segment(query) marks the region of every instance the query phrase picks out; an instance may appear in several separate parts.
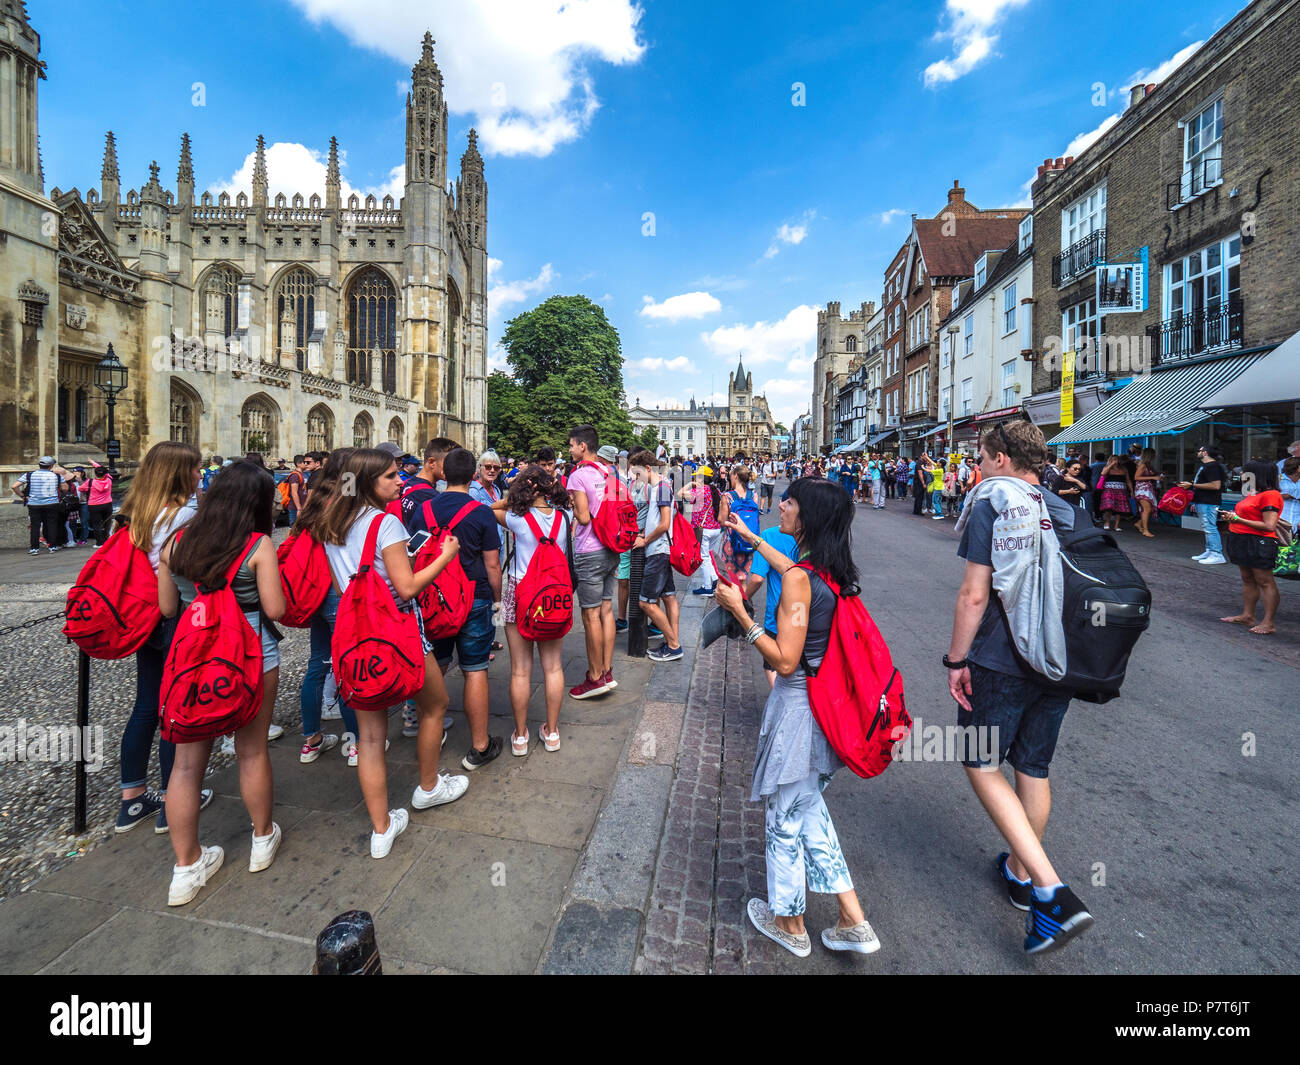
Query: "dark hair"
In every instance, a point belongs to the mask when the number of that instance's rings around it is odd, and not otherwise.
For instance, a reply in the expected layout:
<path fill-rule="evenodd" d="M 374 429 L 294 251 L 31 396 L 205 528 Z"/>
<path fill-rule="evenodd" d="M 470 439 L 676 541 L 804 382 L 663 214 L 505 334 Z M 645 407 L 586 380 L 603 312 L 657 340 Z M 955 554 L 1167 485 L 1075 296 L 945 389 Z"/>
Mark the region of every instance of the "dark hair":
<path fill-rule="evenodd" d="M 323 512 L 315 522 L 312 531 L 314 537 L 323 544 L 343 545 L 350 530 L 364 507 L 371 506 L 382 511 L 385 505 L 375 494 L 376 481 L 393 467 L 395 460 L 388 452 L 372 448 L 352 449 L 339 463 L 338 480 L 328 492 L 314 491 L 309 496 L 309 504 L 319 496 L 323 503 Z"/>
<path fill-rule="evenodd" d="M 629 467 L 634 466 L 649 468 L 657 467 L 659 463 L 654 454 L 648 450 L 644 449 L 636 449 L 627 458 L 627 464 Z"/>
<path fill-rule="evenodd" d="M 508 510 L 519 517 L 528 512 L 537 496 L 542 496 L 550 506 L 556 509 L 569 509 L 571 505 L 570 494 L 555 476 L 550 474 L 539 465 L 530 464 L 513 479 L 506 494 Z"/>
<path fill-rule="evenodd" d="M 444 477 L 449 485 L 468 485 L 473 480 L 477 465 L 473 454 L 466 449 L 459 447 L 455 447 L 446 454 L 443 461 Z"/>
<path fill-rule="evenodd" d="M 1221 460 L 1223 455 L 1222 451 L 1218 447 L 1211 445 L 1203 445 L 1203 449 L 1211 460 L 1217 462 Z"/>
<path fill-rule="evenodd" d="M 331 499 L 346 462 L 357 449 L 348 447 L 339 449 L 325 456 L 320 477 L 307 497 L 305 505 L 299 512 L 292 530 L 310 532 L 321 517 Z"/>
<path fill-rule="evenodd" d="M 423 449 L 423 457 L 426 462 L 439 457 L 444 456 L 452 450 L 459 446 L 455 441 L 445 437 L 438 437 L 430 440 Z"/>
<path fill-rule="evenodd" d="M 296 465 L 306 460 L 308 456 L 301 454 L 295 454 L 293 457 L 293 463 Z"/>
<path fill-rule="evenodd" d="M 264 459 L 261 453 L 251 452 L 246 454 L 243 461 L 264 469 L 266 468 Z"/>
<path fill-rule="evenodd" d="M 1300 456 L 1289 456 L 1284 461 L 1283 466 L 1283 470 L 1289 478 L 1295 479 L 1295 474 L 1300 471 Z"/>
<path fill-rule="evenodd" d="M 1270 490 L 1277 490 L 1279 486 L 1277 466 L 1271 462 L 1255 460 L 1245 463 L 1242 469 L 1243 477 L 1253 474 L 1255 479 L 1255 493 Z"/>
<path fill-rule="evenodd" d="M 548 445 L 542 445 L 536 449 L 533 459 L 533 463 L 538 464 L 546 462 L 555 462 L 557 458 L 556 453 L 554 448 Z"/>
<path fill-rule="evenodd" d="M 170 561 L 171 571 L 211 590 L 224 584 L 226 571 L 245 547 L 250 533 L 271 534 L 274 482 L 268 471 L 250 462 L 238 461 L 225 468 L 220 476 L 215 478 L 200 500 L 194 517 L 184 530 L 185 535 L 175 541 Z"/>
<path fill-rule="evenodd" d="M 799 478 L 789 485 L 789 497 L 799 508 L 800 535 L 797 539 L 801 554 L 813 567 L 826 573 L 844 589 L 858 584 L 858 570 L 852 559 L 851 529 L 855 506 L 848 493 L 828 480 L 813 478 Z"/>
<path fill-rule="evenodd" d="M 594 427 L 589 424 L 581 424 L 572 428 L 569 433 L 569 439 L 585 445 L 588 451 L 594 454 L 598 448 L 598 436 Z"/>

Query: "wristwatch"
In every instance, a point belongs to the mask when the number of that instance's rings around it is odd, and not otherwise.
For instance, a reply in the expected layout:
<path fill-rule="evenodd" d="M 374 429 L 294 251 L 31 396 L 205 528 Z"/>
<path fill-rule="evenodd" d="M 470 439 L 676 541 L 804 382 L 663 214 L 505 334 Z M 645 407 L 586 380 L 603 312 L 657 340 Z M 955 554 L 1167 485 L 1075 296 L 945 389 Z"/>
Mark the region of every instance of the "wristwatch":
<path fill-rule="evenodd" d="M 955 662 L 950 660 L 946 652 L 943 656 L 943 665 L 947 668 L 953 670 L 958 670 L 966 668 L 969 663 L 969 659 L 965 658 Z"/>

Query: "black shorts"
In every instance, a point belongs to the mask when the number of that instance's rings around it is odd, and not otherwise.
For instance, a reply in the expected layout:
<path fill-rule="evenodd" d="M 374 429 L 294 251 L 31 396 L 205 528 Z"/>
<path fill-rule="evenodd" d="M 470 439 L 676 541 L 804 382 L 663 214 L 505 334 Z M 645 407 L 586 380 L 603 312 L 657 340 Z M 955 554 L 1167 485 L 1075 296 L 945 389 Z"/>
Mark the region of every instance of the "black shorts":
<path fill-rule="evenodd" d="M 675 596 L 675 586 L 669 561 L 669 552 L 646 556 L 639 597 L 641 601 L 650 602 L 669 596 Z"/>
<path fill-rule="evenodd" d="M 1071 693 L 1057 693 L 1041 687 L 1028 678 L 1005 674 L 971 663 L 970 670 L 972 692 L 968 698 L 972 711 L 957 708 L 958 726 L 963 729 L 975 728 L 974 733 L 965 733 L 966 754 L 976 756 L 962 758 L 962 764 L 969 768 L 979 768 L 1009 761 L 1016 770 L 1030 777 L 1047 779 L 1062 722 L 1072 697 Z M 997 763 L 991 760 L 996 751 Z"/>
<path fill-rule="evenodd" d="M 1231 563 L 1253 569 L 1272 571 L 1276 565 L 1280 545 L 1277 538 L 1251 534 L 1239 533 L 1228 531 L 1225 538 L 1225 555 Z"/>

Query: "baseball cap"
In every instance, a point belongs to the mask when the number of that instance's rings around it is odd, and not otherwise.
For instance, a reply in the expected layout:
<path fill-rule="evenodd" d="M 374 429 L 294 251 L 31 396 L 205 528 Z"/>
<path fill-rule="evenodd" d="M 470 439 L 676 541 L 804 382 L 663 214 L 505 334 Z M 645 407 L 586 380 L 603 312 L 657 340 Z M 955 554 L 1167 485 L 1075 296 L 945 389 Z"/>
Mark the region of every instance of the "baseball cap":
<path fill-rule="evenodd" d="M 615 462 L 619 456 L 618 450 L 612 445 L 604 445 L 599 448 L 597 452 L 598 457 L 607 462 Z"/>
<path fill-rule="evenodd" d="M 386 453 L 395 459 L 399 459 L 403 456 L 403 451 L 400 446 L 394 443 L 386 441 L 377 446 L 377 450 L 381 451 Z"/>
<path fill-rule="evenodd" d="M 53 466 L 55 463 L 55 459 L 50 456 L 41 456 L 38 460 L 38 465 L 43 467 L 48 466 Z"/>

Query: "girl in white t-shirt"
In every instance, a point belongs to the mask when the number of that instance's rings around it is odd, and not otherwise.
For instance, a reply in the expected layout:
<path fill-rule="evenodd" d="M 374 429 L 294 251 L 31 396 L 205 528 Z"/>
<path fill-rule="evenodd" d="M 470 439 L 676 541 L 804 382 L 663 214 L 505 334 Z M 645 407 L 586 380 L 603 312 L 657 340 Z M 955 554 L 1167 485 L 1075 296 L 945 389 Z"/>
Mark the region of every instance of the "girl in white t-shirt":
<path fill-rule="evenodd" d="M 427 588 L 459 550 L 457 538 L 448 535 L 439 558 L 423 569 L 413 573 L 407 547 L 409 535 L 399 519 L 383 510 L 401 494 L 397 462 L 388 453 L 375 449 L 357 449 L 347 458 L 321 517 L 314 523 L 313 536 L 324 545 L 336 589 L 342 595 L 359 568 L 366 538 L 373 518 L 382 514 L 373 571 L 385 580 L 399 608 L 419 612 L 412 600 Z M 422 809 L 451 802 L 463 795 L 468 785 L 468 777 L 439 774 L 437 770 L 448 698 L 442 675 L 425 639 L 425 684 L 415 698 L 420 721 L 417 745 L 420 778 L 412 798 L 412 806 Z M 388 723 L 386 713 L 358 712 L 358 776 L 372 825 L 371 853 L 376 859 L 388 855 L 395 837 L 405 829 L 410 817 L 404 808 L 389 810 L 385 758 Z"/>
<path fill-rule="evenodd" d="M 498 523 L 514 535 L 514 544 L 503 588 L 501 618 L 505 626 L 511 661 L 510 697 L 515 723 L 511 738 L 512 753 L 517 756 L 527 755 L 530 740 L 527 724 L 527 708 L 532 682 L 533 646 L 537 648 L 542 667 L 546 706 L 546 722 L 540 731 L 546 751 L 559 751 L 558 718 L 565 691 L 562 662 L 562 638 L 534 643 L 519 634 L 516 622 L 516 589 L 526 572 L 538 542 L 528 523 L 529 514 L 544 533 L 549 535 L 554 527 L 554 541 L 563 546 L 568 544 L 572 523 L 570 494 L 558 480 L 538 465 L 531 465 L 512 480 L 506 496 L 491 506 Z"/>

